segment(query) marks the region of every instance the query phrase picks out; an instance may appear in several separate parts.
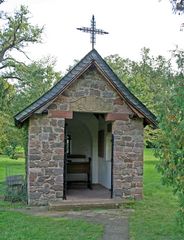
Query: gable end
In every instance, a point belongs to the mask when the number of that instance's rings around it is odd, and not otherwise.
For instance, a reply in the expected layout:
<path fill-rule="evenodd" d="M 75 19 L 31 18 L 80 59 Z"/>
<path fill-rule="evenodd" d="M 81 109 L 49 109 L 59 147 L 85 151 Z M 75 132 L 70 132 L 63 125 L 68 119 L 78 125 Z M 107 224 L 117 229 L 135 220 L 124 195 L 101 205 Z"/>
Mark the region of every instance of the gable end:
<path fill-rule="evenodd" d="M 16 115 L 14 117 L 16 126 L 23 124 L 25 120 L 29 118 L 35 112 L 46 105 L 53 102 L 56 97 L 60 94 L 67 88 L 85 72 L 92 66 L 94 65 L 97 69 L 102 75 L 109 83 L 119 94 L 129 106 L 139 117 L 143 116 L 145 118 L 146 124 L 152 124 L 155 128 L 157 125 L 156 116 L 148 110 L 146 106 L 133 95 L 117 76 L 112 70 L 109 66 L 102 58 L 94 48 L 69 72 L 55 85 L 47 92 L 44 94 L 37 100 L 24 109 Z"/>

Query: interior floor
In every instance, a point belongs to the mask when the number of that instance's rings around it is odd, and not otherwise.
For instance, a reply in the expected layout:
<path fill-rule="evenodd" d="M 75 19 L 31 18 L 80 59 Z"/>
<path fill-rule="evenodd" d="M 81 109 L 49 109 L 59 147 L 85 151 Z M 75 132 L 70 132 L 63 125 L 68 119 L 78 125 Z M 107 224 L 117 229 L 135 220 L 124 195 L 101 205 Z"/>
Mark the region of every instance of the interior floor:
<path fill-rule="evenodd" d="M 74 200 L 83 199 L 81 200 L 88 199 L 110 199 L 111 195 L 111 191 L 103 186 L 99 184 L 93 184 L 92 187 L 92 189 L 87 188 L 87 187 L 80 188 L 74 187 L 76 188 L 71 188 L 67 190 L 67 200 Z"/>

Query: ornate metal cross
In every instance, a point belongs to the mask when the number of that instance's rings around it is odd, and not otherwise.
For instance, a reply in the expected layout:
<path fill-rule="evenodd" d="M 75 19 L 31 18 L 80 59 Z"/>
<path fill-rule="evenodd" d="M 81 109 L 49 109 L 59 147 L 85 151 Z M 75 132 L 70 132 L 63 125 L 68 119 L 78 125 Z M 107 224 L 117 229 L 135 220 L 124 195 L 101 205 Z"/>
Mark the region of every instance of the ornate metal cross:
<path fill-rule="evenodd" d="M 91 25 L 90 29 L 89 27 L 86 27 L 78 28 L 76 29 L 84 32 L 92 34 L 91 35 L 90 41 L 92 44 L 92 49 L 94 49 L 94 46 L 96 42 L 96 34 L 100 34 L 101 35 L 105 34 L 109 34 L 109 33 L 100 29 L 96 29 L 96 23 L 94 15 L 93 14 L 91 21 Z"/>

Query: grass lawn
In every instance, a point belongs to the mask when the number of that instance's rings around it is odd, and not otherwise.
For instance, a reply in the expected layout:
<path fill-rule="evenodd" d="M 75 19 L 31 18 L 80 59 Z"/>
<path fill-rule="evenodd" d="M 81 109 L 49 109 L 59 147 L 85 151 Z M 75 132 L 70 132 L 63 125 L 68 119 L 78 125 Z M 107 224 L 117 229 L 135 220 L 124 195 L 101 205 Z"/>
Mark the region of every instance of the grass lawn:
<path fill-rule="evenodd" d="M 82 220 L 70 220 L 62 218 L 35 217 L 23 214 L 18 212 L 8 211 L 0 211 L 0 240 L 94 240 L 101 239 L 103 231 L 103 227 L 101 225 L 93 224 L 88 223 Z"/>
<path fill-rule="evenodd" d="M 10 173 L 11 174 L 21 174 L 25 175 L 25 162 L 24 158 L 20 158 L 16 160 L 12 159 L 11 159 L 8 157 L 4 155 L 0 155 L 0 181 L 4 181 L 5 180 L 6 174 Z"/>
<path fill-rule="evenodd" d="M 4 155 L 0 155 L 0 194 L 1 196 L 4 192 L 4 182 L 6 178 L 6 176 L 13 175 L 15 175 L 20 174 L 25 175 L 25 162 L 24 158 L 20 158 L 16 160 L 10 158 Z"/>
<path fill-rule="evenodd" d="M 26 207 L 20 203 L 11 203 L 6 201 L 0 200 L 0 240 L 33 240 L 31 239 L 40 240 L 94 240 L 101 239 L 103 232 L 103 226 L 98 224 L 91 224 L 85 221 L 79 220 L 72 220 L 60 218 L 34 217 L 7 209 Z M 24 159 L 12 160 L 5 156 L 0 155 L 0 195 L 4 194 L 4 183 L 6 175 L 14 174 L 12 175 L 21 174 L 25 174 L 25 163 Z"/>
<path fill-rule="evenodd" d="M 173 195 L 171 189 L 162 185 L 160 181 L 160 176 L 155 168 L 157 160 L 153 155 L 153 151 L 149 149 L 145 149 L 144 174 L 144 200 L 135 203 L 134 208 L 135 211 L 130 220 L 130 228 L 131 240 L 184 240 L 184 231 L 179 228 L 176 221 L 177 201 Z M 103 230 L 101 225 L 94 225 L 84 222 L 86 221 L 46 218 L 34 217 L 7 210 L 0 211 L 0 240 L 23 240 L 36 239 L 40 240 L 65 239 L 87 239 L 99 239 L 102 234 Z M 13 174 L 24 174 L 24 159 L 12 160 L 4 156 L 0 156 L 0 195 L 2 192 L 1 187 L 6 175 L 6 166 L 13 170 Z M 14 205 L 0 200 L 0 208 L 2 209 L 6 207 L 6 209 L 13 206 L 17 207 L 21 207 L 21 204 Z"/>
<path fill-rule="evenodd" d="M 153 155 L 153 151 L 149 149 L 145 149 L 144 164 L 144 201 L 136 202 L 134 207 L 135 211 L 130 220 L 130 224 L 131 238 L 133 240 L 184 240 L 184 230 L 182 231 L 177 225 L 176 219 L 177 203 L 176 199 L 173 195 L 171 189 L 166 187 L 161 184 L 160 180 L 160 176 L 155 168 L 156 159 Z"/>

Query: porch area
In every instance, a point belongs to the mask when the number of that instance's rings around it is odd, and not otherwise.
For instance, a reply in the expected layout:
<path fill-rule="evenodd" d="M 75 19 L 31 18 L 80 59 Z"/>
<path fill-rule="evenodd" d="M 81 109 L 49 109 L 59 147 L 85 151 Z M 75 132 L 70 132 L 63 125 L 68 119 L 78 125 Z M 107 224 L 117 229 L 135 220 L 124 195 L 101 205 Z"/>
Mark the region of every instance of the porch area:
<path fill-rule="evenodd" d="M 68 201 L 88 200 L 109 199 L 111 198 L 112 188 L 112 146 L 112 123 L 105 121 L 104 114 L 85 113 L 75 112 L 73 114 L 73 119 L 67 119 L 65 126 L 65 146 L 64 188 L 64 192 L 63 197 Z"/>
<path fill-rule="evenodd" d="M 48 206 L 49 210 L 60 211 L 76 210 L 80 210 L 97 209 L 97 208 L 104 209 L 113 209 L 118 208 L 122 205 L 122 200 L 112 199 L 111 196 L 111 191 L 108 189 L 99 184 L 93 184 L 91 189 L 85 187 L 85 185 L 76 185 L 72 187 L 73 188 L 67 190 L 67 198 L 66 200 L 49 202 Z"/>
<path fill-rule="evenodd" d="M 111 191 L 103 186 L 99 184 L 93 184 L 92 187 L 92 189 L 87 188 L 84 186 L 78 185 L 80 186 L 76 186 L 67 190 L 67 200 L 80 200 L 78 201 L 85 200 L 93 200 L 106 199 L 110 199 L 111 197 Z"/>

